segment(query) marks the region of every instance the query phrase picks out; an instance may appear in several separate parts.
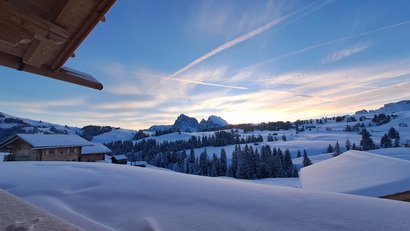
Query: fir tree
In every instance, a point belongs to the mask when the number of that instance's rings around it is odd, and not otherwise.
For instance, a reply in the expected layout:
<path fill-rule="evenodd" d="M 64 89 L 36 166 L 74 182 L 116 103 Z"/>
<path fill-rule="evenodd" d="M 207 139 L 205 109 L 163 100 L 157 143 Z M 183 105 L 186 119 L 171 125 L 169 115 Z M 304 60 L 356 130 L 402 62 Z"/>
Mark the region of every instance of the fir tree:
<path fill-rule="evenodd" d="M 394 146 L 396 147 L 400 147 L 400 135 L 397 131 L 396 133 L 396 137 L 394 142 Z"/>
<path fill-rule="evenodd" d="M 226 153 L 224 149 L 224 148 L 221 149 L 220 158 L 220 175 L 222 176 L 226 176 L 227 174 L 227 158 Z"/>
<path fill-rule="evenodd" d="M 336 156 L 340 155 L 340 146 L 338 142 L 338 140 L 335 145 L 334 152 L 334 156 Z"/>
<path fill-rule="evenodd" d="M 331 153 L 335 151 L 334 150 L 331 144 L 329 144 L 327 148 L 327 153 Z"/>
<path fill-rule="evenodd" d="M 351 143 L 349 139 L 346 139 L 346 141 L 345 145 L 346 151 L 348 151 L 352 149 L 352 147 Z"/>
<path fill-rule="evenodd" d="M 239 152 L 238 159 L 238 167 L 237 171 L 236 178 L 243 179 L 250 179 L 250 166 L 249 168 L 250 152 L 249 148 L 246 144 L 245 147 L 243 151 Z"/>
<path fill-rule="evenodd" d="M 260 177 L 263 178 L 267 178 L 272 176 L 271 159 L 272 154 L 269 146 L 267 144 L 266 146 L 262 146 L 261 150 L 260 165 Z"/>
<path fill-rule="evenodd" d="M 361 146 L 363 151 L 371 150 L 376 148 L 374 143 L 370 136 L 371 136 L 369 132 L 365 129 L 363 129 L 362 132 Z"/>
<path fill-rule="evenodd" d="M 380 143 L 380 147 L 383 148 L 388 148 L 392 147 L 392 142 L 388 135 L 386 133 L 381 139 Z"/>
<path fill-rule="evenodd" d="M 188 173 L 191 174 L 195 174 L 196 170 L 195 172 L 195 158 L 196 160 L 194 149 L 192 148 L 191 147 L 190 154 L 188 162 L 189 163 L 188 166 Z"/>
<path fill-rule="evenodd" d="M 388 133 L 387 134 L 390 139 L 396 139 L 396 134 L 398 133 L 394 127 L 391 127 L 388 131 Z"/>
<path fill-rule="evenodd" d="M 291 156 L 289 149 L 286 149 L 284 153 L 284 159 L 283 166 L 285 173 L 286 177 L 293 177 L 294 173 L 294 168 Z"/>
<path fill-rule="evenodd" d="M 297 158 L 301 157 L 301 153 L 299 149 L 297 153 Z"/>
<path fill-rule="evenodd" d="M 311 165 L 312 165 L 312 163 L 308 156 L 306 152 L 303 154 L 303 166 L 305 167 Z"/>
<path fill-rule="evenodd" d="M 208 176 L 208 168 L 209 168 L 208 164 L 209 160 L 208 162 L 208 156 L 206 150 L 206 148 L 200 155 L 199 163 L 200 175 L 207 176 Z"/>

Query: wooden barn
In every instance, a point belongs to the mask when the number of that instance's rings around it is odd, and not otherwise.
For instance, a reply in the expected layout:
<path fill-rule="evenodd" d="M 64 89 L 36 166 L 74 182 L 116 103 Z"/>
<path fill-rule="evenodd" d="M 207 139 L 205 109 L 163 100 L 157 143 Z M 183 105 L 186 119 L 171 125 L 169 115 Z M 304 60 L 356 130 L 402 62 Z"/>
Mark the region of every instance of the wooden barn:
<path fill-rule="evenodd" d="M 85 146 L 83 147 L 81 152 L 81 156 L 80 160 L 84 162 L 90 162 L 101 161 L 105 160 L 105 155 L 107 154 L 111 154 L 112 152 L 111 150 L 104 145 L 99 143 L 92 143 L 92 146 Z"/>
<path fill-rule="evenodd" d="M 121 154 L 122 155 L 115 155 L 111 157 L 112 163 L 119 164 L 127 164 L 127 157 L 125 155 Z"/>
<path fill-rule="evenodd" d="M 75 57 L 75 51 L 94 28 L 101 21 L 105 21 L 105 14 L 111 7 L 116 0 L 0 0 L 0 65 L 19 70 L 51 78 L 101 90 L 104 86 L 90 75 L 63 66 L 70 57 Z"/>
<path fill-rule="evenodd" d="M 98 152 L 110 152 L 108 148 L 103 149 L 100 145 L 96 145 L 76 135 L 36 134 L 17 134 L 0 143 L 0 150 L 9 152 L 10 154 L 8 158 L 10 160 L 19 161 L 89 161 L 93 160 L 100 155 Z M 82 155 L 82 148 L 89 147 L 90 148 L 86 155 Z M 93 153 L 92 150 L 97 151 L 97 153 Z M 83 160 L 82 156 L 86 156 Z M 95 149 L 91 147 L 96 146 Z"/>

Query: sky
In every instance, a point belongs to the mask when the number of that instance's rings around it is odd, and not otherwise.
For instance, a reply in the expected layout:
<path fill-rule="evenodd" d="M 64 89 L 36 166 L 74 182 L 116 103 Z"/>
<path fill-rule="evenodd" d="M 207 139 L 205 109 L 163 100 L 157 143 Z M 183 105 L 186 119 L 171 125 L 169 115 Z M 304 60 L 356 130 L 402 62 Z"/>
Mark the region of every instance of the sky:
<path fill-rule="evenodd" d="M 11 115 L 73 126 L 104 125 L 133 129 L 145 129 L 152 125 L 172 124 L 180 113 L 201 119 L 216 114 L 231 124 L 276 121 L 289 121 L 327 116 L 350 114 L 362 109 L 375 109 L 386 103 L 410 99 L 410 0 L 385 1 L 381 0 L 321 0 L 315 1 L 293 0 L 211 0 L 201 1 L 179 0 L 172 1 L 158 0 L 118 0 L 106 16 L 106 22 L 99 23 L 77 50 L 75 56 L 64 65 L 91 74 L 103 84 L 105 89 L 99 91 L 6 68 L 0 66 L 0 111 Z"/>

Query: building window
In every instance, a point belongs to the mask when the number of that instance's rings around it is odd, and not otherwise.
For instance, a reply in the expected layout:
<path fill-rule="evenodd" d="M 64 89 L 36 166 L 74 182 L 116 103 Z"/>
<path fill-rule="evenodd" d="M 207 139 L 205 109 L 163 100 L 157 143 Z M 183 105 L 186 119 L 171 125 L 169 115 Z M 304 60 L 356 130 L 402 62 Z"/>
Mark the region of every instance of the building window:
<path fill-rule="evenodd" d="M 47 153 L 51 154 L 55 154 L 55 150 L 54 149 L 50 149 L 48 150 L 49 152 Z"/>

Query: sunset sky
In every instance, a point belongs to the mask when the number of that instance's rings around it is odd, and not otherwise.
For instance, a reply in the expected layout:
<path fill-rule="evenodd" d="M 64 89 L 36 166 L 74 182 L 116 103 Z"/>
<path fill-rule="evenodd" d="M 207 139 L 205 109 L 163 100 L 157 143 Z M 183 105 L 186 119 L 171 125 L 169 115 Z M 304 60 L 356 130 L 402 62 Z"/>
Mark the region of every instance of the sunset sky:
<path fill-rule="evenodd" d="M 11 115 L 79 127 L 90 124 L 118 126 L 124 128 L 143 129 L 155 124 L 172 124 L 178 115 L 182 113 L 201 119 L 213 115 L 221 116 L 231 124 L 303 119 L 351 113 L 364 108 L 371 109 L 377 108 L 386 103 L 410 98 L 410 0 L 383 1 L 379 0 L 357 1 L 340 0 L 320 1 L 286 0 L 278 1 L 246 0 L 193 1 L 189 0 L 161 1 L 153 0 L 141 1 L 123 0 L 116 3 L 106 16 L 107 21 L 98 25 L 76 52 L 76 57 L 69 60 L 65 65 L 91 74 L 104 84 L 104 89 L 99 91 L 6 68 L 0 66 L 0 111 Z"/>

